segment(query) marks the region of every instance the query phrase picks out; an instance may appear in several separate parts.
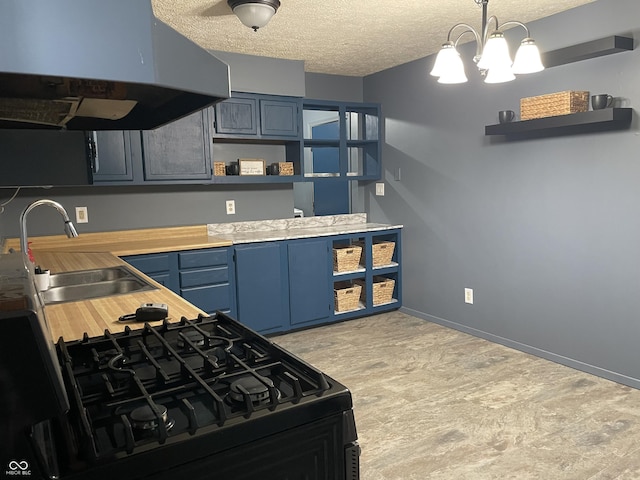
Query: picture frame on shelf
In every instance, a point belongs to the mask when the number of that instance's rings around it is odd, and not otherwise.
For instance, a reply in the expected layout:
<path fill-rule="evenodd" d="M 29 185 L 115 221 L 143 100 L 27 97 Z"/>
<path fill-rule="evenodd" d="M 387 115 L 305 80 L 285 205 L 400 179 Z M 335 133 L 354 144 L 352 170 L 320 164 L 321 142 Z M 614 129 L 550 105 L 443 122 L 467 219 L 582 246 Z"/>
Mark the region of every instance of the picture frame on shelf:
<path fill-rule="evenodd" d="M 239 175 L 244 176 L 261 176 L 266 175 L 266 161 L 263 159 L 256 159 L 242 158 L 238 159 L 239 169 Z"/>

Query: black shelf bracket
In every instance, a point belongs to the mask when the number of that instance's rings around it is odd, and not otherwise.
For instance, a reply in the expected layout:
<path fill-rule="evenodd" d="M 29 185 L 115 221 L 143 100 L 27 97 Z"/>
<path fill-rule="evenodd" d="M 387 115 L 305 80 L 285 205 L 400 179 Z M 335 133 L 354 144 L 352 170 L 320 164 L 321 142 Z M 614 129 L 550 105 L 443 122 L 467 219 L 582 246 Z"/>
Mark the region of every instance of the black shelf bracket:
<path fill-rule="evenodd" d="M 501 135 L 510 140 L 514 140 L 598 132 L 603 131 L 620 130 L 629 128 L 632 120 L 633 108 L 607 108 L 599 110 L 542 118 L 485 126 L 485 135 Z"/>
<path fill-rule="evenodd" d="M 551 51 L 542 54 L 542 61 L 546 68 L 562 65 L 584 60 L 617 53 L 620 52 L 633 50 L 634 46 L 634 38 L 615 35 Z"/>

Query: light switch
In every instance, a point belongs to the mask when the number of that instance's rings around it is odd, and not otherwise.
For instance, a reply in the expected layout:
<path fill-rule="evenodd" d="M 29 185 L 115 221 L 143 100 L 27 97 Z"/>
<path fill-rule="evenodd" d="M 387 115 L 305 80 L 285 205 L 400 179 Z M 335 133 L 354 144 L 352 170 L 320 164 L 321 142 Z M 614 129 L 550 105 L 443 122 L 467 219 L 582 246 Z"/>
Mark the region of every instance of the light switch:
<path fill-rule="evenodd" d="M 383 183 L 376 183 L 376 195 L 379 196 L 384 196 L 385 184 Z"/>

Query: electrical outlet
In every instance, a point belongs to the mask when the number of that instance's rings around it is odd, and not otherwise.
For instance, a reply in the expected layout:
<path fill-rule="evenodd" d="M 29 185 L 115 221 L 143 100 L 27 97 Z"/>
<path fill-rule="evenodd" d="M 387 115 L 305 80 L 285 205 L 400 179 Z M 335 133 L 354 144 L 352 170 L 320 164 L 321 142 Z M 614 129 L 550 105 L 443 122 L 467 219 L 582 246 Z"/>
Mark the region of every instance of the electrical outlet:
<path fill-rule="evenodd" d="M 465 299 L 465 303 L 469 304 L 473 304 L 474 303 L 473 294 L 473 289 L 469 288 L 465 288 L 464 291 Z"/>
<path fill-rule="evenodd" d="M 88 211 L 87 207 L 75 207 L 76 215 L 76 223 L 80 224 L 81 223 L 88 223 Z"/>
<path fill-rule="evenodd" d="M 236 213 L 235 206 L 235 201 L 233 200 L 227 200 L 226 203 L 226 211 L 227 215 L 231 215 Z"/>
<path fill-rule="evenodd" d="M 376 195 L 379 196 L 384 196 L 385 184 L 383 183 L 376 183 Z"/>

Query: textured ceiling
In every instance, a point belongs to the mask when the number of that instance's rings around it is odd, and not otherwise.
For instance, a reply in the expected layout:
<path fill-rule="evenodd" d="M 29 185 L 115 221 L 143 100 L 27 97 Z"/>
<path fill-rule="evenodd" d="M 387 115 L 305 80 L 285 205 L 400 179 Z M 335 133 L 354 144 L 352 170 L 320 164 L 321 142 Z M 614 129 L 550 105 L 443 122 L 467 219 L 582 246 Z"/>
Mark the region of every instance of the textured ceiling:
<path fill-rule="evenodd" d="M 481 20 L 481 7 L 471 0 L 281 0 L 281 7 L 267 26 L 255 32 L 241 24 L 228 6 L 226 0 L 152 0 L 155 16 L 206 49 L 305 61 L 305 71 L 310 72 L 355 76 L 364 76 L 435 53 L 446 39 L 448 29 L 456 23 L 465 22 L 479 29 Z M 500 21 L 517 20 L 527 23 L 596 0 L 491 0 L 488 7 L 489 15 L 496 15 Z M 535 39 L 537 34 L 532 30 L 531 35 Z"/>

